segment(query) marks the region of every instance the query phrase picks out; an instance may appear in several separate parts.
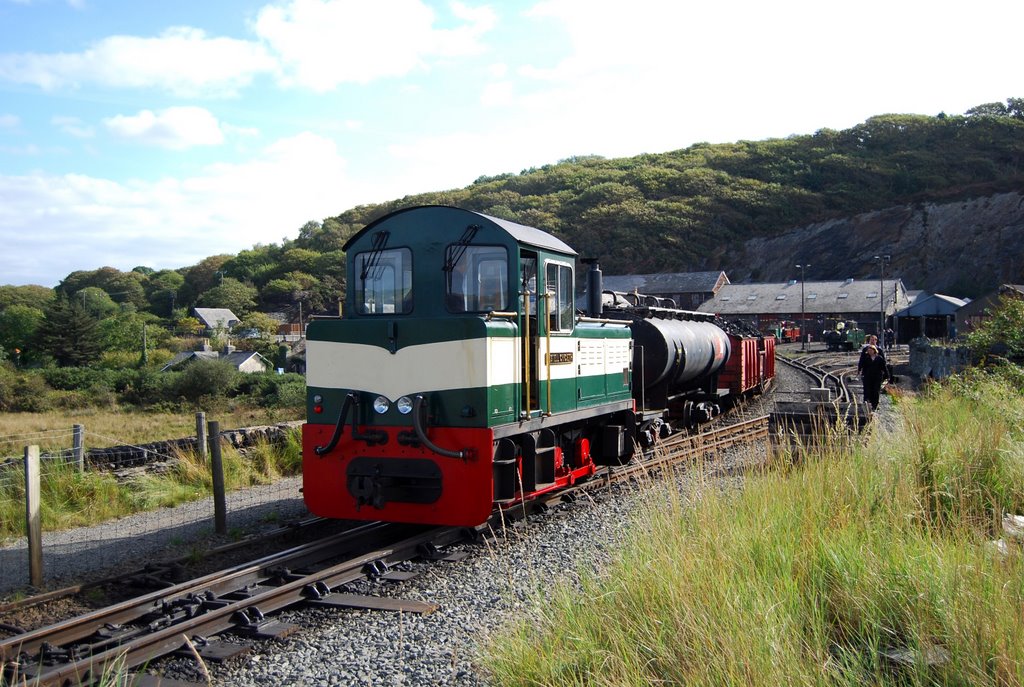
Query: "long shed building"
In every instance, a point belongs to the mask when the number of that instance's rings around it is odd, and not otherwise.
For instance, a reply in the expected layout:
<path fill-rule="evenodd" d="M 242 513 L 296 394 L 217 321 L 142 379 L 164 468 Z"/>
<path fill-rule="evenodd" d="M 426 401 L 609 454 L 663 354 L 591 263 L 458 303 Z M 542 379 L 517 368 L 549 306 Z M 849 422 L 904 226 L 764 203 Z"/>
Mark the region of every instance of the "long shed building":
<path fill-rule="evenodd" d="M 765 332 L 788 320 L 798 325 L 805 322 L 813 341 L 819 340 L 828 320 L 856 321 L 867 333 L 878 333 L 884 315 L 887 327 L 892 325 L 891 318 L 895 313 L 909 305 L 907 290 L 900 278 L 883 280 L 801 281 L 795 280 L 782 283 L 742 284 L 727 284 L 722 286 L 713 297 L 700 305 L 697 309 L 747 321 Z"/>

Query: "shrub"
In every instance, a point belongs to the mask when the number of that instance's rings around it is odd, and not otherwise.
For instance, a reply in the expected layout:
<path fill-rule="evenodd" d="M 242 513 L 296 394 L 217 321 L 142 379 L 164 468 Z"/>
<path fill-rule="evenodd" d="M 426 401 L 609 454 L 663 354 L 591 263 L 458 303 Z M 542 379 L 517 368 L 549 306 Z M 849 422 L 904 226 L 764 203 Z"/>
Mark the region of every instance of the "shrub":
<path fill-rule="evenodd" d="M 189 364 L 182 373 L 178 381 L 176 390 L 178 395 L 194 403 L 205 397 L 211 397 L 215 398 L 227 396 L 233 385 L 237 383 L 240 374 L 228 362 L 219 360 L 206 360 L 200 359 Z"/>
<path fill-rule="evenodd" d="M 52 408 L 53 400 L 52 391 L 42 376 L 33 372 L 14 372 L 6 370 L 0 372 L 0 412 L 43 412 Z"/>
<path fill-rule="evenodd" d="M 115 381 L 116 375 L 114 370 L 102 369 L 91 367 L 48 367 L 42 369 L 42 374 L 49 386 L 55 389 L 69 391 L 102 388 L 112 391 L 115 389 Z"/>

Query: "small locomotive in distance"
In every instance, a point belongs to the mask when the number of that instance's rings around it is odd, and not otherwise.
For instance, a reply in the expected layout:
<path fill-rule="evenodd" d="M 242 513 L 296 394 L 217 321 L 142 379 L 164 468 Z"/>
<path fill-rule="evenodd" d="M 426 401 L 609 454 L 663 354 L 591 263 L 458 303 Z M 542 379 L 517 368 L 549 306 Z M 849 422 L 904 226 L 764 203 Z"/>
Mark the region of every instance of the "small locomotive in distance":
<path fill-rule="evenodd" d="M 538 229 L 454 207 L 424 206 L 395 211 L 366 226 L 345 244 L 348 284 L 343 317 L 317 318 L 307 328 L 307 421 L 303 427 L 303 494 L 310 511 L 323 517 L 470 526 L 484 522 L 496 504 L 513 504 L 592 476 L 599 465 L 630 461 L 636 448 L 708 420 L 743 395 L 763 390 L 774 375 L 774 339 L 752 332 L 726 331 L 711 315 L 678 310 L 669 302 L 604 292 L 596 262 L 588 272 L 587 314 L 576 311 L 576 252 L 559 238 Z"/>
<path fill-rule="evenodd" d="M 824 331 L 822 335 L 827 351 L 851 351 L 859 349 L 864 343 L 866 336 L 864 330 L 859 327 L 857 321 L 834 321 L 830 320 L 825 323 L 829 328 Z"/>
<path fill-rule="evenodd" d="M 789 343 L 799 341 L 801 335 L 800 330 L 800 326 L 791 321 L 781 321 L 769 331 L 782 343 Z"/>

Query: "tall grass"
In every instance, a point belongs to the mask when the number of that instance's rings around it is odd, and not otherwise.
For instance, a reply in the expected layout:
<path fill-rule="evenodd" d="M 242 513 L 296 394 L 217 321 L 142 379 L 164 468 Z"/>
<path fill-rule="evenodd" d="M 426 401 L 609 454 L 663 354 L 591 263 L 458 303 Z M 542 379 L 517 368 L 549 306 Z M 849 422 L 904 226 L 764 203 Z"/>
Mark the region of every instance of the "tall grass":
<path fill-rule="evenodd" d="M 173 506 L 210 496 L 213 492 L 211 467 L 191 451 L 180 451 L 168 472 L 158 475 L 146 474 L 126 482 L 119 482 L 111 474 L 92 471 L 79 473 L 73 465 L 52 461 L 45 462 L 41 477 L 41 517 L 44 530 L 58 530 L 93 524 L 138 512 Z M 299 429 L 286 432 L 286 440 L 278 445 L 265 440 L 247 450 L 244 456 L 226 445 L 222 452 L 226 489 L 233 490 L 272 482 L 282 477 L 298 474 L 301 466 L 301 441 Z M 24 535 L 24 479 L 21 466 L 0 469 L 0 540 Z"/>
<path fill-rule="evenodd" d="M 646 493 L 623 547 L 612 564 L 596 575 L 583 572 L 582 590 L 558 587 L 537 604 L 536 615 L 490 641 L 485 661 L 497 685 L 768 685 L 961 684 L 1014 685 L 1024 683 L 1024 568 L 1019 547 L 1006 554 L 990 544 L 1004 512 L 1020 512 L 1024 490 L 1020 429 L 1006 422 L 1024 404 L 1020 396 L 989 380 L 1013 408 L 989 407 L 985 393 L 973 397 L 959 389 L 940 389 L 919 400 L 904 399 L 905 428 L 895 435 L 876 434 L 865 447 L 837 438 L 800 456 L 784 456 L 736 490 L 724 490 L 707 480 L 697 497 L 668 481 Z"/>

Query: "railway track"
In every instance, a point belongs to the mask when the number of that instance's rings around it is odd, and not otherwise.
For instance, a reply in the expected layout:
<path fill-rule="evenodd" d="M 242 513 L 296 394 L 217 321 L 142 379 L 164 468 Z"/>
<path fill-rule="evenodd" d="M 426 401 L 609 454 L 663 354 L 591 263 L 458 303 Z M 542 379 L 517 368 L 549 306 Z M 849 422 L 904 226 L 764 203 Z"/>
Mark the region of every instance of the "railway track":
<path fill-rule="evenodd" d="M 409 574 L 393 571 L 394 565 L 417 558 L 444 558 L 443 548 L 457 542 L 477 540 L 517 518 L 561 500 L 569 500 L 584 490 L 594 490 L 735 446 L 769 439 L 768 418 L 763 416 L 715 428 L 696 435 L 676 435 L 659 442 L 646 452 L 646 460 L 602 469 L 591 479 L 534 501 L 507 506 L 478 528 L 431 528 L 420 526 L 371 523 L 304 546 L 299 546 L 51 625 L 0 640 L 3 680 L 8 684 L 90 684 L 109 670 L 123 671 L 184 648 L 205 659 L 223 659 L 245 648 L 236 642 L 217 641 L 216 635 L 227 632 L 251 638 L 282 637 L 296 628 L 269 617 L 283 608 L 299 604 L 429 612 L 428 603 L 348 595 L 344 586 L 361 579 L 407 579 Z"/>
<path fill-rule="evenodd" d="M 870 413 L 858 400 L 859 382 L 854 375 L 855 369 L 842 358 L 837 366 L 835 356 L 814 357 L 806 356 L 799 358 L 778 355 L 777 362 L 799 372 L 809 383 L 808 388 L 793 390 L 786 399 L 778 399 L 771 419 L 773 427 L 805 437 L 811 437 L 822 433 L 823 427 L 832 427 L 844 424 L 854 431 L 860 431 L 870 419 Z"/>

